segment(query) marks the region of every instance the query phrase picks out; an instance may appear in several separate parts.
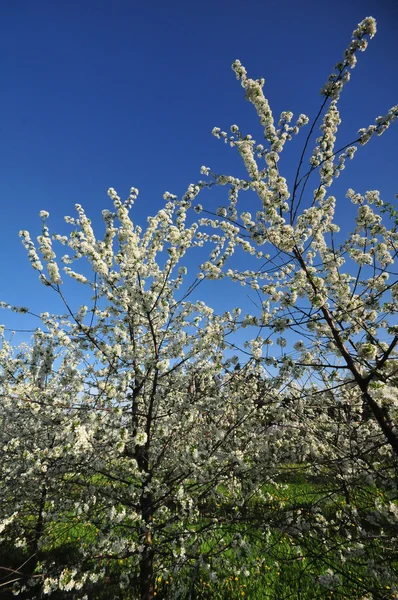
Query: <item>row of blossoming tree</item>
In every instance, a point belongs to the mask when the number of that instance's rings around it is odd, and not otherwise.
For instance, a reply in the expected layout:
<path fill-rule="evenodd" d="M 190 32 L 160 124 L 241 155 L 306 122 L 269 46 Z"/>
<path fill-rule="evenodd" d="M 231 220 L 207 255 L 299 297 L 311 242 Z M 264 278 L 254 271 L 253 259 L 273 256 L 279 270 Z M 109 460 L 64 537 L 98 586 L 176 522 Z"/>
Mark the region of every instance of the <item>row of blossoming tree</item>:
<path fill-rule="evenodd" d="M 69 236 L 49 233 L 46 210 L 41 212 L 42 230 L 35 245 L 27 231 L 20 232 L 33 268 L 39 271 L 41 282 L 58 295 L 66 307 L 63 315 L 44 314 L 30 344 L 14 347 L 2 329 L 0 432 L 0 545 L 0 590 L 26 598 L 53 597 L 94 598 L 205 598 L 198 582 L 216 582 L 232 568 L 247 579 L 268 562 L 303 565 L 296 577 L 310 580 L 317 598 L 334 591 L 335 597 L 390 598 L 398 588 L 395 544 L 398 534 L 397 478 L 398 432 L 395 425 L 397 414 L 397 273 L 393 270 L 398 248 L 397 213 L 376 191 L 346 192 L 356 209 L 350 234 L 342 236 L 334 215 L 336 200 L 327 190 L 358 148 L 385 131 L 398 114 L 397 106 L 357 135 L 352 143 L 339 150 L 335 140 L 340 122 L 338 102 L 356 59 L 376 30 L 374 19 L 366 18 L 354 32 L 351 43 L 322 90 L 323 101 L 305 139 L 294 179 L 289 186 L 277 165 L 285 146 L 310 120 L 284 111 L 277 126 L 263 90 L 264 80 L 251 80 L 238 60 L 232 66 L 260 120 L 266 141 L 261 145 L 233 125 L 229 134 L 216 127 L 212 132 L 238 151 L 247 170 L 247 178 L 216 174 L 202 166 L 206 180 L 190 185 L 182 200 L 166 192 L 165 205 L 142 229 L 129 216 L 138 192 L 134 187 L 124 203 L 111 188 L 112 211 L 103 211 L 105 234 L 100 240 L 80 204 L 75 218 L 65 218 L 74 228 Z M 240 308 L 218 315 L 198 297 L 203 281 L 227 278 L 252 289 L 257 308 L 246 316 Z M 90 301 L 75 311 L 67 297 L 60 262 L 66 275 L 89 292 Z M 215 211 L 196 200 L 202 189 L 228 186 L 228 202 Z M 188 280 L 185 257 L 197 247 L 209 250 L 196 278 Z M 313 495 L 289 497 L 288 482 L 298 477 L 313 484 Z M 254 215 L 238 210 L 241 193 L 257 204 Z M 290 553 L 278 552 L 278 542 L 289 538 Z M 53 241 L 67 248 L 69 253 L 58 258 Z M 310 154 L 311 141 L 319 124 L 321 132 Z M 239 268 L 241 254 L 247 256 L 248 269 Z M 29 308 L 2 305 L 28 314 Z M 309 566 L 318 563 L 317 575 Z"/>

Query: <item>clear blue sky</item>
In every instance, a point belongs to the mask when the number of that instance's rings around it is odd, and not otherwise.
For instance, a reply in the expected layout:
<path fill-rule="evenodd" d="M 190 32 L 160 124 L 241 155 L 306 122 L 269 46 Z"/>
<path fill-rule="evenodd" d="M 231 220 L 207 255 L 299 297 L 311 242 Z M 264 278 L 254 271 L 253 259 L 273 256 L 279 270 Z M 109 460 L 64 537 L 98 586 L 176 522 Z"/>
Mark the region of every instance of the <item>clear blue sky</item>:
<path fill-rule="evenodd" d="M 379 31 L 359 60 L 341 103 L 343 121 L 341 141 L 350 141 L 360 127 L 366 126 L 398 101 L 397 54 L 398 3 L 392 0 L 364 1 L 245 1 L 159 2 L 137 2 L 133 0 L 23 1 L 2 4 L 0 29 L 1 67 L 0 158 L 1 229 L 0 300 L 26 305 L 37 311 L 53 310 L 51 293 L 39 283 L 18 237 L 19 229 L 30 229 L 32 237 L 40 233 L 39 211 L 46 208 L 51 214 L 50 226 L 64 233 L 63 215 L 74 215 L 74 203 L 81 203 L 95 223 L 100 222 L 101 209 L 111 207 L 106 192 L 111 185 L 125 198 L 131 185 L 141 189 L 134 215 L 141 220 L 161 207 L 164 190 L 181 195 L 189 183 L 200 179 L 199 168 L 204 164 L 219 172 L 241 169 L 237 155 L 209 134 L 215 125 L 226 129 L 234 122 L 262 141 L 253 108 L 244 100 L 244 94 L 229 65 L 238 57 L 252 76 L 266 78 L 265 91 L 277 116 L 283 109 L 314 116 L 320 102 L 319 90 L 351 39 L 351 32 L 366 15 L 376 17 Z M 398 128 L 395 123 L 384 136 L 363 148 L 341 178 L 342 189 L 381 189 L 383 199 L 392 201 L 396 192 Z M 16 318 L 3 311 L 0 315 L 0 323 L 16 326 Z"/>

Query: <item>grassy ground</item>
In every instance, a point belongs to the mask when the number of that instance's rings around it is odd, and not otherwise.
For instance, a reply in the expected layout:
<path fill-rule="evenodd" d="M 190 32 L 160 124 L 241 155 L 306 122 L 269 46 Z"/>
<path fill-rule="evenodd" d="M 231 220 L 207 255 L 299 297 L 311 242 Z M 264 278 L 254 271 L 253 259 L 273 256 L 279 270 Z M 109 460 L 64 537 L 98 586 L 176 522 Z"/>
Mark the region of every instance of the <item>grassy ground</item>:
<path fill-rule="evenodd" d="M 352 541 L 356 540 L 357 521 L 345 522 L 339 532 L 338 510 L 347 504 L 344 494 L 320 478 L 310 479 L 298 470 L 290 471 L 281 479 L 282 487 L 265 486 L 263 492 L 273 498 L 268 502 L 260 501 L 254 497 L 247 508 L 251 521 L 254 515 L 261 527 L 255 528 L 242 525 L 242 537 L 252 549 L 250 556 L 243 559 L 241 550 L 231 546 L 225 553 L 229 563 L 228 568 L 218 568 L 215 577 L 210 571 L 189 568 L 166 578 L 160 571 L 156 578 L 156 598 L 164 600 L 174 598 L 179 581 L 185 581 L 187 588 L 185 598 L 195 600 L 232 600 L 245 598 L 255 600 L 311 600 L 319 598 L 343 600 L 347 599 L 358 600 L 362 599 L 387 600 L 398 598 L 393 582 L 371 577 L 367 565 L 368 559 L 394 561 L 398 574 L 398 559 L 396 551 L 392 551 L 391 556 L 385 560 L 385 548 L 381 546 L 376 536 L 368 543 L 365 556 L 342 561 L 342 553 L 347 535 L 347 527 L 352 528 Z M 88 548 L 97 535 L 96 527 L 83 525 L 77 516 L 65 515 L 65 522 L 53 523 L 42 558 L 65 566 L 83 548 Z M 114 561 L 106 569 L 106 581 L 90 588 L 88 596 L 89 600 L 108 600 L 112 599 L 137 600 L 138 595 L 133 582 L 125 592 L 119 592 L 117 584 L 121 570 L 126 568 L 126 561 Z M 237 528 L 222 524 L 231 507 L 226 496 L 224 504 L 207 507 L 206 512 L 215 513 L 220 522 L 223 544 L 227 545 Z M 282 515 L 294 509 L 301 511 L 303 518 L 312 523 L 312 528 L 302 533 L 284 528 Z M 22 551 L 0 548 L 0 564 L 15 568 L 27 558 Z M 336 525 L 328 539 L 314 517 L 314 507 L 318 507 L 322 514 L 335 521 Z M 340 576 L 341 584 L 330 588 L 320 585 L 319 578 L 329 568 Z M 219 539 L 214 533 L 203 543 L 202 554 L 210 556 Z M 365 490 L 357 501 L 366 502 L 367 495 L 374 497 L 375 490 Z M 54 599 L 81 597 L 71 593 L 56 593 Z M 7 598 L 5 588 L 0 588 L 0 597 Z M 270 524 L 268 535 L 263 535 L 266 523 Z M 34 596 L 24 595 L 25 600 Z"/>

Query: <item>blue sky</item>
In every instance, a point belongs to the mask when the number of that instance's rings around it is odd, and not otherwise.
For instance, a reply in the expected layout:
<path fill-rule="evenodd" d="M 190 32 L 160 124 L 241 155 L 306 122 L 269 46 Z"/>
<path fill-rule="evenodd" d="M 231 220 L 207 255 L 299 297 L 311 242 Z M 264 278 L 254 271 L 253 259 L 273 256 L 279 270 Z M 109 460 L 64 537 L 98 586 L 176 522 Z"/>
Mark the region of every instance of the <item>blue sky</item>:
<path fill-rule="evenodd" d="M 33 237 L 40 233 L 39 211 L 46 208 L 51 214 L 50 227 L 62 233 L 68 230 L 62 221 L 65 214 L 74 216 L 74 203 L 81 203 L 95 223 L 101 222 L 101 209 L 111 207 L 106 192 L 111 185 L 125 198 L 131 186 L 141 189 L 133 215 L 141 223 L 162 206 L 164 190 L 181 195 L 189 184 L 201 178 L 199 170 L 203 163 L 217 172 L 243 174 L 239 156 L 209 134 L 215 125 L 226 129 L 235 122 L 261 142 L 261 133 L 253 108 L 244 100 L 244 94 L 231 69 L 231 63 L 238 57 L 253 78 L 266 78 L 265 92 L 277 116 L 284 109 L 313 116 L 320 104 L 319 91 L 350 41 L 351 33 L 359 21 L 370 14 L 378 20 L 378 33 L 358 62 L 340 105 L 343 119 L 340 142 L 353 140 L 358 129 L 372 123 L 377 115 L 384 114 L 398 99 L 398 80 L 396 75 L 398 4 L 392 0 L 366 1 L 258 1 L 146 2 L 98 0 L 59 2 L 24 0 L 2 4 L 0 32 L 1 81 L 0 148 L 2 214 L 0 244 L 0 300 L 31 307 L 33 311 L 56 310 L 53 295 L 38 282 L 17 234 L 20 229 L 29 229 Z M 384 135 L 361 150 L 339 180 L 341 192 L 349 187 L 359 190 L 380 189 L 384 200 L 393 201 L 396 191 L 398 128 L 395 123 Z M 13 327 L 22 326 L 21 318 L 2 311 L 0 322 Z M 286 169 L 292 168 L 293 160 L 287 152 Z M 217 287 L 218 303 L 222 302 L 222 288 Z M 305 136 L 294 143 L 298 151 Z"/>

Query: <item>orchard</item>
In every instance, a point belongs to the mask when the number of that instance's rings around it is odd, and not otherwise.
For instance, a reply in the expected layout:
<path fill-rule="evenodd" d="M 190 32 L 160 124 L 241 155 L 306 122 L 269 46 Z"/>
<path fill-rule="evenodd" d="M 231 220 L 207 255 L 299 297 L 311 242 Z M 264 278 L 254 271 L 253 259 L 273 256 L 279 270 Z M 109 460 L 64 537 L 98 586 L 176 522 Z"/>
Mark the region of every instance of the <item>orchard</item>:
<path fill-rule="evenodd" d="M 64 218 L 71 229 L 68 235 L 52 232 L 49 212 L 41 211 L 41 232 L 36 239 L 25 229 L 19 235 L 41 283 L 65 306 L 62 314 L 43 313 L 30 342 L 14 345 L 2 327 L 0 358 L 0 596 L 5 598 L 104 599 L 283 599 L 344 598 L 368 600 L 398 598 L 398 450 L 397 283 L 398 221 L 394 198 L 383 199 L 377 190 L 347 189 L 345 198 L 335 198 L 328 189 L 362 147 L 384 133 L 398 116 L 398 105 L 355 134 L 349 144 L 338 146 L 339 102 L 358 57 L 376 33 L 376 21 L 369 16 L 358 25 L 345 52 L 324 85 L 319 110 L 314 119 L 284 111 L 277 119 L 263 93 L 264 79 L 251 79 L 240 61 L 233 62 L 233 72 L 258 116 L 260 143 L 233 124 L 228 132 L 216 126 L 212 134 L 240 155 L 248 175 L 243 178 L 201 167 L 202 180 L 189 185 L 181 199 L 166 191 L 163 207 L 142 227 L 134 221 L 135 187 L 124 202 L 111 187 L 109 208 L 102 211 L 103 231 L 96 233 L 82 205 L 76 204 L 76 216 Z M 201 289 L 216 289 L 220 281 L 249 288 L 257 302 L 220 313 L 201 299 Z M 297 136 L 302 146 L 291 182 L 277 166 L 286 145 Z M 71 283 L 87 294 L 87 303 L 75 310 L 68 289 Z M 337 222 L 336 203 L 349 203 L 350 224 Z M 2 308 L 30 315 L 29 307 L 2 304 Z M 186 263 L 200 257 L 196 272 Z M 213 194 L 225 201 L 214 209 Z"/>

